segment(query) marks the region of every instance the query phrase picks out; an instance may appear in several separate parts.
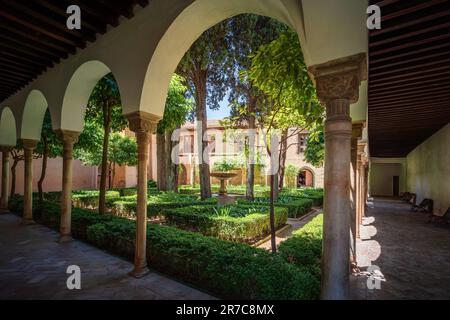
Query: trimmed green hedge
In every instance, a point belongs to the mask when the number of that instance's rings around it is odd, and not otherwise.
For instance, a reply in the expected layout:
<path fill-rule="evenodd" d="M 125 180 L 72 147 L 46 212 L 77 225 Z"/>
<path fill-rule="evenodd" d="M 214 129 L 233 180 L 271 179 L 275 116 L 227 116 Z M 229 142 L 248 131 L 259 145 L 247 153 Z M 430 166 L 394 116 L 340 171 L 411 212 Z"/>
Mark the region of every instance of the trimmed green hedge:
<path fill-rule="evenodd" d="M 166 192 L 155 195 L 151 195 L 148 197 L 147 208 L 147 215 L 149 218 L 161 215 L 164 210 L 168 209 L 177 208 L 195 205 L 210 205 L 217 204 L 217 198 L 213 198 L 201 200 L 196 196 L 182 194 L 178 194 L 170 192 Z M 112 214 L 121 217 L 133 217 L 136 215 L 137 205 L 137 197 L 123 197 L 107 205 Z"/>
<path fill-rule="evenodd" d="M 293 197 L 281 197 L 281 195 L 275 203 L 275 207 L 282 207 L 288 209 L 288 216 L 293 218 L 302 216 L 310 212 L 313 204 L 313 201 L 310 199 L 299 198 Z M 245 199 L 238 199 L 237 202 L 238 204 L 247 205 L 261 205 L 268 206 L 270 202 L 270 198 L 262 197 L 257 197 L 252 201 Z"/>
<path fill-rule="evenodd" d="M 323 204 L 323 198 L 324 196 L 323 189 L 319 188 L 296 188 L 294 189 L 284 189 L 280 194 L 280 196 L 287 196 L 300 198 L 304 198 L 313 200 L 313 206 L 322 206 Z"/>
<path fill-rule="evenodd" d="M 147 239 L 148 243 L 147 256 L 151 267 L 194 284 L 226 299 L 315 299 L 319 297 L 320 283 L 316 276 L 306 268 L 287 263 L 280 256 L 243 244 L 234 243 L 189 232 L 170 227 L 154 225 L 148 225 Z M 122 222 L 114 221 L 96 224 L 88 227 L 88 237 L 89 241 L 109 251 L 132 258 L 134 251 L 134 225 L 130 221 Z"/>
<path fill-rule="evenodd" d="M 78 207 L 80 208 L 96 210 L 98 208 L 99 198 L 99 190 L 86 190 L 81 192 L 75 192 L 72 196 L 72 202 L 74 207 Z M 120 199 L 120 195 L 119 191 L 106 191 L 106 203 L 112 203 Z"/>
<path fill-rule="evenodd" d="M 293 232 L 292 237 L 281 243 L 279 247 L 279 253 L 288 262 L 301 266 L 307 266 L 316 273 L 316 275 L 320 276 L 320 267 L 322 247 L 323 231 L 323 214 L 320 214 L 302 228 Z"/>
<path fill-rule="evenodd" d="M 208 290 L 219 297 L 231 299 L 317 299 L 320 291 L 320 282 L 314 272 L 307 267 L 291 264 L 278 255 L 243 244 L 234 243 L 185 231 L 170 227 L 148 224 L 147 241 L 147 256 L 151 267 L 155 269 Z M 87 241 L 98 247 L 133 260 L 134 253 L 135 223 L 129 220 L 108 215 L 100 215 L 91 211 L 74 208 L 72 214 L 72 231 L 73 236 Z M 35 206 L 35 220 L 54 228 L 58 228 L 59 222 L 60 206 L 54 203 L 47 202 L 41 207 Z M 21 199 L 11 199 L 11 209 L 21 209 Z"/>
<path fill-rule="evenodd" d="M 199 232 L 205 235 L 236 242 L 253 242 L 262 238 L 270 234 L 270 223 L 268 206 L 254 207 L 234 205 L 230 206 L 203 206 L 191 206 L 174 209 L 169 209 L 162 212 L 169 224 L 185 230 Z M 285 225 L 287 218 L 287 209 L 277 207 L 275 210 L 275 224 L 276 228 Z"/>

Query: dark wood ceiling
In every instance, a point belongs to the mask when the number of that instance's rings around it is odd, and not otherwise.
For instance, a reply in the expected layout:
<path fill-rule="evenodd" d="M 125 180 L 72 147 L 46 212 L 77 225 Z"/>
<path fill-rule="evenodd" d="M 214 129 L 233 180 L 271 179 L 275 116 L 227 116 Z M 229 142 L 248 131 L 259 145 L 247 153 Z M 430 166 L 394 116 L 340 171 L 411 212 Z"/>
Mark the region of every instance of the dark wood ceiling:
<path fill-rule="evenodd" d="M 368 122 L 370 154 L 375 157 L 403 157 L 450 121 L 450 0 L 384 0 L 386 1 L 369 1 L 381 7 L 382 17 L 381 29 L 369 32 L 369 91 Z"/>
<path fill-rule="evenodd" d="M 115 28 L 119 23 L 119 18 L 123 16 L 130 19 L 133 15 L 133 7 L 138 4 L 144 7 L 148 4 L 148 0 L 122 0 L 118 1 L 104 0 L 0 0 L 0 101 L 2 101 L 25 86 L 48 68 L 76 52 L 76 48 L 85 48 L 87 41 L 95 41 L 97 34 L 105 34 L 108 24 Z M 68 5 L 78 5 L 81 10 L 81 30 L 68 30 L 66 26 L 68 16 L 66 12 Z"/>

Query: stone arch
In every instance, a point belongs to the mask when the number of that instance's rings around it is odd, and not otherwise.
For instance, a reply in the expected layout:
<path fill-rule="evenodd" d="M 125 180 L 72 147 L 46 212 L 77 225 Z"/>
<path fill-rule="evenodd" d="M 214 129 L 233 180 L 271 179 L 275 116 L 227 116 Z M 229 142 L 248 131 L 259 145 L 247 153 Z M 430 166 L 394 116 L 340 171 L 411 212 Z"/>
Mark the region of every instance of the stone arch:
<path fill-rule="evenodd" d="M 300 34 L 298 25 L 301 18 L 301 8 L 298 2 L 287 0 L 226 0 L 197 0 L 183 10 L 169 26 L 160 40 L 149 62 L 143 85 L 140 103 L 140 110 L 159 116 L 163 115 L 169 85 L 172 75 L 180 61 L 190 47 L 201 35 L 204 31 L 226 19 L 240 14 L 249 13 L 271 17 L 289 26 Z"/>
<path fill-rule="evenodd" d="M 304 185 L 302 186 L 311 187 L 315 187 L 315 173 L 313 169 L 307 166 L 304 166 L 300 168 L 298 172 L 298 180 L 297 185 L 300 186 L 300 175 L 304 174 L 304 180 L 305 178 Z"/>
<path fill-rule="evenodd" d="M 77 132 L 81 132 L 84 126 L 84 117 L 87 103 L 92 92 L 95 86 L 99 80 L 112 71 L 106 64 L 98 60 L 92 60 L 85 62 L 79 66 L 73 74 L 69 82 L 65 91 L 62 104 L 60 126 L 61 129 Z"/>
<path fill-rule="evenodd" d="M 0 145 L 7 146 L 15 146 L 17 142 L 16 120 L 13 113 L 9 107 L 4 107 L 1 112 L 0 119 Z"/>
<path fill-rule="evenodd" d="M 31 90 L 26 99 L 24 107 L 22 116 L 22 120 L 20 132 L 20 138 L 24 139 L 39 140 L 41 135 L 42 126 L 47 108 L 48 108 L 48 103 L 46 98 L 43 93 L 39 90 L 33 89 L 35 90 Z"/>

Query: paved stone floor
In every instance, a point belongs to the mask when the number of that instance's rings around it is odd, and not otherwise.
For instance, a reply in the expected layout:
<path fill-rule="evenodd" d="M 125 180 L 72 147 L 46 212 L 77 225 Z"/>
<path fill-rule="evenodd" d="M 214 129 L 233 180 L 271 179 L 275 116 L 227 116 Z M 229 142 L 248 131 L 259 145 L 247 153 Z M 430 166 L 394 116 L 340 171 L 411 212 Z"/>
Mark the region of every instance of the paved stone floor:
<path fill-rule="evenodd" d="M 141 279 L 134 279 L 126 274 L 132 269 L 132 264 L 120 258 L 111 255 L 85 243 L 77 241 L 62 245 L 55 242 L 58 236 L 56 232 L 40 225 L 20 226 L 20 219 L 12 214 L 0 214 L 0 299 L 178 299 L 182 300 L 197 299 L 214 299 L 211 296 L 154 272 Z M 81 290 L 68 290 L 66 284 L 67 279 L 70 275 L 66 272 L 68 265 L 78 265 L 81 269 Z"/>
<path fill-rule="evenodd" d="M 423 213 L 411 212 L 408 204 L 398 200 L 376 198 L 370 203 L 363 222 L 364 225 L 361 230 L 361 240 L 357 244 L 358 264 L 363 272 L 368 270 L 373 272 L 373 266 L 378 266 L 381 273 L 374 278 L 380 280 L 381 290 L 368 290 L 367 285 L 367 274 L 351 277 L 352 298 L 357 299 L 450 299 L 450 227 L 437 226 L 429 223 L 427 215 Z"/>

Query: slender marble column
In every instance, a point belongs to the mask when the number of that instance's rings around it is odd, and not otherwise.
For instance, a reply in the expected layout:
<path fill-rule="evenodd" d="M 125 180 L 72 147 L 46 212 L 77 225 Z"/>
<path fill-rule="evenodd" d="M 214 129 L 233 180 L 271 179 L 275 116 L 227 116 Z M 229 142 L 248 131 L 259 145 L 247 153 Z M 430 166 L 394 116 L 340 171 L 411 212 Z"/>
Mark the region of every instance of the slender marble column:
<path fill-rule="evenodd" d="M 156 131 L 156 126 L 161 117 L 143 112 L 138 112 L 127 115 L 129 122 L 131 131 L 135 132 L 138 146 L 138 182 L 137 186 L 138 190 L 137 201 L 136 224 L 135 256 L 134 259 L 134 268 L 130 273 L 130 275 L 137 278 L 141 278 L 149 273 L 147 265 L 146 251 L 147 227 L 147 173 L 149 157 L 149 144 L 152 132 Z"/>
<path fill-rule="evenodd" d="M 321 295 L 322 299 L 347 299 L 349 291 L 350 251 L 350 217 L 351 213 L 350 198 L 350 176 L 351 152 L 352 122 L 350 116 L 350 104 L 355 103 L 359 97 L 359 83 L 366 78 L 367 69 L 366 62 L 366 54 L 363 53 L 310 67 L 309 70 L 315 78 L 318 97 L 326 107 L 325 136 L 324 217 L 323 251 L 322 260 L 322 290 Z"/>
<path fill-rule="evenodd" d="M 37 145 L 38 141 L 29 139 L 22 139 L 21 141 L 23 146 L 24 152 L 24 204 L 22 224 L 25 225 L 34 224 L 33 215 L 33 156 L 33 152 Z"/>
<path fill-rule="evenodd" d="M 60 231 L 59 243 L 64 243 L 72 241 L 71 232 L 71 223 L 72 201 L 72 191 L 73 169 L 73 148 L 78 139 L 80 133 L 78 132 L 66 130 L 56 130 L 57 133 L 63 142 L 63 163 L 62 186 L 61 208 Z"/>
<path fill-rule="evenodd" d="M 3 146 L 0 147 L 2 154 L 2 174 L 1 189 L 0 212 L 8 212 L 9 189 L 10 167 L 10 155 L 11 147 Z"/>

